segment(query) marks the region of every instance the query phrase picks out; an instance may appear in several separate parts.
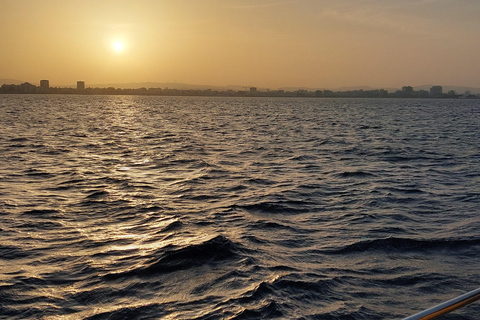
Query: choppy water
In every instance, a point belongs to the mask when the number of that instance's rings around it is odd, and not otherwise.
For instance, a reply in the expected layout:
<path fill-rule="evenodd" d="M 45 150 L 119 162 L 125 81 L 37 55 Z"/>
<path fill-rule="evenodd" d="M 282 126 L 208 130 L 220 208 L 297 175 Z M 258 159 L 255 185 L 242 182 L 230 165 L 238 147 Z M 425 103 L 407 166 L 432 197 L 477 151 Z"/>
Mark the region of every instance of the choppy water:
<path fill-rule="evenodd" d="M 395 319 L 399 319 L 480 286 L 480 101 L 442 100 L 368 100 L 126 97 L 118 96 L 54 96 L 2 95 L 0 99 L 0 319 Z M 444 319 L 479 319 L 480 309 L 478 302 Z"/>

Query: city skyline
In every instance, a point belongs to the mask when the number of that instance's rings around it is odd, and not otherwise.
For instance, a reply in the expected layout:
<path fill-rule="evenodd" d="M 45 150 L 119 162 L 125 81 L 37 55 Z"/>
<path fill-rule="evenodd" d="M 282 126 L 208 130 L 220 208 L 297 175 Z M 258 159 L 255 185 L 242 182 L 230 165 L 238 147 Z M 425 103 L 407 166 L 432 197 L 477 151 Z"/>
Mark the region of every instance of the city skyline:
<path fill-rule="evenodd" d="M 404 86 L 399 90 L 374 89 L 370 88 L 366 90 L 359 88 L 353 88 L 341 90 L 315 89 L 290 88 L 290 90 L 280 89 L 273 90 L 267 89 L 260 89 L 256 87 L 243 87 L 239 90 L 234 90 L 234 87 L 212 88 L 207 86 L 194 88 L 189 88 L 185 87 L 181 89 L 157 86 L 153 84 L 150 86 L 121 88 L 112 86 L 86 86 L 85 81 L 76 81 L 76 88 L 71 86 L 63 87 L 50 87 L 50 81 L 46 79 L 42 79 L 39 86 L 26 82 L 18 84 L 2 84 L 0 87 L 0 94 L 76 94 L 99 95 L 145 95 L 168 96 L 209 96 L 264 97 L 331 97 L 350 98 L 354 97 L 359 98 L 419 98 L 480 99 L 479 89 L 474 89 L 474 91 L 466 90 L 463 94 L 459 93 L 451 87 L 444 91 L 444 87 L 439 85 L 432 86 L 427 90 L 423 88 L 416 89 L 411 86 Z"/>
<path fill-rule="evenodd" d="M 417 86 L 404 85 L 398 88 L 360 86 L 333 88 L 292 87 L 267 88 L 244 85 L 233 85 L 219 86 L 204 84 L 201 85 L 197 84 L 175 83 L 141 82 L 97 84 L 91 84 L 82 80 L 78 80 L 71 84 L 53 84 L 53 87 L 58 89 L 65 88 L 76 88 L 77 90 L 110 88 L 121 89 L 136 89 L 147 88 L 156 89 L 193 90 L 206 90 L 227 91 L 231 90 L 236 91 L 246 91 L 252 87 L 259 91 L 289 91 L 304 90 L 308 91 L 329 90 L 336 92 L 355 91 L 362 90 L 366 91 L 377 90 L 384 90 L 391 93 L 399 90 L 403 91 L 407 88 L 412 91 L 428 91 L 432 88 L 436 87 L 440 87 L 447 92 L 454 91 L 456 95 L 469 94 L 480 95 L 480 88 L 468 87 L 450 86 L 426 84 Z M 32 85 L 42 89 L 44 93 L 50 86 L 50 80 L 45 79 L 37 81 L 27 81 L 12 79 L 0 79 L 0 86 L 18 86 L 25 85 L 30 86 Z"/>
<path fill-rule="evenodd" d="M 2 0 L 0 27 L 6 30 L 0 40 L 0 78 L 21 79 L 25 81 L 47 78 L 60 85 L 75 84 L 78 79 L 84 79 L 88 83 L 171 82 L 218 86 L 241 85 L 275 89 L 283 87 L 336 88 L 362 86 L 377 88 L 400 88 L 404 86 L 436 85 L 480 88 L 480 64 L 476 63 L 480 45 L 477 40 L 480 35 L 480 3 L 466 0 L 379 1 L 272 0 L 258 1 L 222 1 L 218 0 L 162 2 L 149 0 L 135 1 L 84 1 L 80 7 L 77 2 L 52 0 L 42 2 Z"/>

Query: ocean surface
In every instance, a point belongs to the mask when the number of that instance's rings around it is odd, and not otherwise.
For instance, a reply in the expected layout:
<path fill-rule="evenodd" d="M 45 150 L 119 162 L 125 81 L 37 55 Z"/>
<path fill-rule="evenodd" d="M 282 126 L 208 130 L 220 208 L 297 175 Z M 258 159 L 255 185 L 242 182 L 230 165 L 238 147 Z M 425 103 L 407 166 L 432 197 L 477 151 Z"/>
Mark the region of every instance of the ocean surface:
<path fill-rule="evenodd" d="M 367 320 L 399 319 L 480 287 L 480 100 L 232 98 L 44 95 L 0 95 L 0 319 L 316 319 Z M 478 302 L 448 315 L 444 319 L 479 320 L 480 306 Z"/>

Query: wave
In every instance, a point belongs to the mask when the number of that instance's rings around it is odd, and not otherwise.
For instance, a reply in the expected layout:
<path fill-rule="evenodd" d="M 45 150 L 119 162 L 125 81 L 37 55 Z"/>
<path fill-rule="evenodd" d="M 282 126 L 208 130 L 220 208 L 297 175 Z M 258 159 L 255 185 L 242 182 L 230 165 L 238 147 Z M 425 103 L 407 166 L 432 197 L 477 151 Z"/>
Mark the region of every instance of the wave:
<path fill-rule="evenodd" d="M 89 194 L 86 198 L 87 199 L 98 199 L 106 197 L 107 197 L 111 194 L 107 191 L 103 190 L 99 191 L 95 191 Z"/>
<path fill-rule="evenodd" d="M 173 248 L 163 248 L 160 252 L 161 257 L 148 261 L 142 266 L 126 272 L 112 273 L 105 275 L 105 279 L 113 279 L 132 276 L 143 277 L 154 276 L 158 274 L 168 273 L 200 266 L 206 264 L 214 264 L 219 262 L 237 257 L 242 250 L 239 246 L 220 235 L 199 244 L 191 245 L 179 249 Z"/>
<path fill-rule="evenodd" d="M 20 247 L 11 245 L 0 245 L 0 260 L 13 260 L 20 259 L 34 256 L 39 254 L 31 250 L 26 250 Z"/>
<path fill-rule="evenodd" d="M 236 207 L 250 212 L 273 213 L 294 214 L 310 212 L 312 209 L 312 202 L 308 201 L 294 200 L 282 200 L 278 201 L 264 201 L 256 203 L 251 204 L 239 205 L 234 206 Z"/>
<path fill-rule="evenodd" d="M 291 311 L 292 305 L 303 306 L 311 304 L 327 304 L 335 301 L 335 290 L 342 282 L 338 279 L 332 279 L 326 278 L 308 281 L 301 279 L 308 278 L 306 275 L 292 273 L 287 275 L 277 277 L 273 280 L 260 282 L 253 290 L 245 292 L 241 297 L 229 300 L 228 303 L 231 304 L 244 306 L 242 310 L 235 315 L 232 319 L 260 319 L 285 318 Z M 290 303 L 281 303 L 286 300 Z"/>
<path fill-rule="evenodd" d="M 280 318 L 284 317 L 284 313 L 281 310 L 278 303 L 274 301 L 262 301 L 262 302 L 250 308 L 246 308 L 239 313 L 230 319 L 235 319 L 239 320 L 244 319 L 269 319 Z"/>
<path fill-rule="evenodd" d="M 338 174 L 339 177 L 346 178 L 361 178 L 374 177 L 377 175 L 364 171 L 359 170 L 357 171 L 345 171 Z"/>
<path fill-rule="evenodd" d="M 49 217 L 56 216 L 61 213 L 60 212 L 60 211 L 48 209 L 32 209 L 34 210 L 29 210 L 22 213 L 23 216 L 36 217 Z"/>
<path fill-rule="evenodd" d="M 453 251 L 464 250 L 470 246 L 480 246 L 480 239 L 440 239 L 436 240 L 422 239 L 414 239 L 391 237 L 382 239 L 364 240 L 337 249 L 329 250 L 325 250 L 326 253 L 333 254 L 341 254 L 362 253 L 374 251 L 380 251 L 388 253 L 399 252 L 426 252 L 434 250 Z"/>
<path fill-rule="evenodd" d="M 115 319 L 133 319 L 131 320 L 140 319 L 158 319 L 163 316 L 167 315 L 168 313 L 162 305 L 157 303 L 152 303 L 152 304 L 136 306 L 137 307 L 121 307 L 113 311 L 107 311 L 98 313 L 98 314 L 86 317 L 85 320 L 92 320 Z"/>

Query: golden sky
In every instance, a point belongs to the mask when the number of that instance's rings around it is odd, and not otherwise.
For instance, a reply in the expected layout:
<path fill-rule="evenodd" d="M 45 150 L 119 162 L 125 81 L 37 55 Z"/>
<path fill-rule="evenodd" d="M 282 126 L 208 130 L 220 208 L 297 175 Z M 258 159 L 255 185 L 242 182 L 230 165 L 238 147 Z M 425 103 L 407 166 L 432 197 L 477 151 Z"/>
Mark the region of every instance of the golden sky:
<path fill-rule="evenodd" d="M 0 78 L 10 78 L 37 83 L 42 79 L 49 79 L 51 86 L 74 84 L 78 79 L 90 84 L 136 82 L 180 82 L 193 84 L 254 86 L 274 89 L 287 86 L 318 88 L 337 88 L 345 86 L 399 87 L 432 84 L 480 87 L 480 0 L 295 0 L 41 0 L 0 0 Z"/>

